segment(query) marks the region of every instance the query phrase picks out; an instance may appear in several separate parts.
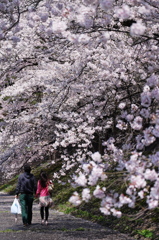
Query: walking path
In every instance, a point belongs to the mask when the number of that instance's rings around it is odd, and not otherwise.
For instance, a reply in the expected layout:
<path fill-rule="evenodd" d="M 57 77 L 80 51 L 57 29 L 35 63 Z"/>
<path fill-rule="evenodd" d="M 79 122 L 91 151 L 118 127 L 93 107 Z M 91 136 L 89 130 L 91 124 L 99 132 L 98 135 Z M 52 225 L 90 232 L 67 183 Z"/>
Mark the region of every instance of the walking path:
<path fill-rule="evenodd" d="M 126 235 L 116 232 L 94 223 L 78 218 L 58 212 L 52 209 L 50 209 L 49 223 L 47 227 L 40 224 L 40 218 L 39 209 L 37 203 L 34 203 L 33 208 L 33 218 L 32 225 L 28 227 L 23 227 L 21 217 L 21 215 L 18 215 L 18 220 L 15 224 L 14 214 L 10 214 L 10 208 L 12 203 L 14 199 L 14 196 L 7 195 L 0 192 L 0 240 L 32 240 L 30 239 L 39 240 L 134 240 L 134 239 Z"/>

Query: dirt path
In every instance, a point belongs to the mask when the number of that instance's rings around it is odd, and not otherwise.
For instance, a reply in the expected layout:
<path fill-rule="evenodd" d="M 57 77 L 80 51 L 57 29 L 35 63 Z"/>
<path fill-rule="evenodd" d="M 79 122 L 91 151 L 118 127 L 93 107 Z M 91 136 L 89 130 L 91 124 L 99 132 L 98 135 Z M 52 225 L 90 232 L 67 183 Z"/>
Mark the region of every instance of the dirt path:
<path fill-rule="evenodd" d="M 6 194 L 0 193 L 0 240 L 14 240 L 12 239 L 21 240 L 29 240 L 33 239 L 36 240 L 132 240 L 134 239 L 123 234 L 117 233 L 111 230 L 94 223 L 78 218 L 76 218 L 70 215 L 66 215 L 58 212 L 52 209 L 50 211 L 49 222 L 49 226 L 42 226 L 40 223 L 40 216 L 38 206 L 35 202 L 33 208 L 33 218 L 32 225 L 28 227 L 23 227 L 21 217 L 19 214 L 17 223 L 15 224 L 14 215 L 10 213 L 10 207 L 13 201 L 14 197 Z"/>

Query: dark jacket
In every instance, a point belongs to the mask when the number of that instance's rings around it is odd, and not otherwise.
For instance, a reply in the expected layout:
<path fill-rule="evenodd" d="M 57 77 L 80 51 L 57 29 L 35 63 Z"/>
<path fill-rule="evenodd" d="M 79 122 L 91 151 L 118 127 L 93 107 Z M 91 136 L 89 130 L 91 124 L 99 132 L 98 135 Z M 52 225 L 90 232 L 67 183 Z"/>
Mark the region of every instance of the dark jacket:
<path fill-rule="evenodd" d="M 34 175 L 30 173 L 24 172 L 24 173 L 20 175 L 18 179 L 18 183 L 16 189 L 16 195 L 20 194 L 18 193 L 24 194 L 22 193 L 27 194 L 32 194 L 36 193 L 37 187 L 36 181 Z"/>

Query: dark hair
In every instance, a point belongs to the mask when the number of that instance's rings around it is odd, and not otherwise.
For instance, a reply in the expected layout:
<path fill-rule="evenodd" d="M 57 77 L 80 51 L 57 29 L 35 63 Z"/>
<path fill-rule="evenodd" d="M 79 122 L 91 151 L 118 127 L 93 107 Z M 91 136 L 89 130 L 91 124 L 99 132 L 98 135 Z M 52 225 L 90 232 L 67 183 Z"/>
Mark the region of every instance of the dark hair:
<path fill-rule="evenodd" d="M 24 171 L 28 173 L 32 172 L 31 171 L 31 168 L 29 164 L 26 163 L 24 166 Z"/>
<path fill-rule="evenodd" d="M 43 188 L 45 188 L 47 185 L 48 178 L 46 172 L 42 171 L 40 173 L 40 183 Z"/>

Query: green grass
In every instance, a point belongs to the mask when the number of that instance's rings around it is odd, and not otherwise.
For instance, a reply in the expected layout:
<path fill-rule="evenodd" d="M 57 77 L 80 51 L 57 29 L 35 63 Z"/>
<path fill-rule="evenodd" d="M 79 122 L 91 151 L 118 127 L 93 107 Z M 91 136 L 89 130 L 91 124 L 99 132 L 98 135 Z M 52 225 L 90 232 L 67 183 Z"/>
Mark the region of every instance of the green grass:
<path fill-rule="evenodd" d="M 17 232 L 21 232 L 23 230 L 14 230 L 10 229 L 6 229 L 4 230 L 0 230 L 0 233 L 6 233 Z"/>
<path fill-rule="evenodd" d="M 16 186 L 18 178 L 18 175 L 16 176 L 10 180 L 6 183 L 0 186 L 0 191 L 1 191 L 12 194 L 13 193 L 14 193 Z"/>
<path fill-rule="evenodd" d="M 85 231 L 86 229 L 82 227 L 78 227 L 80 228 L 75 229 L 75 231 Z"/>
<path fill-rule="evenodd" d="M 65 232 L 71 232 L 74 231 L 72 232 L 79 231 L 85 231 L 86 229 L 82 227 L 78 227 L 80 228 L 73 229 L 61 228 L 55 230 L 57 230 Z"/>
<path fill-rule="evenodd" d="M 137 233 L 142 236 L 146 238 L 153 239 L 154 235 L 154 232 L 150 230 L 142 229 L 144 230 L 137 230 Z"/>

